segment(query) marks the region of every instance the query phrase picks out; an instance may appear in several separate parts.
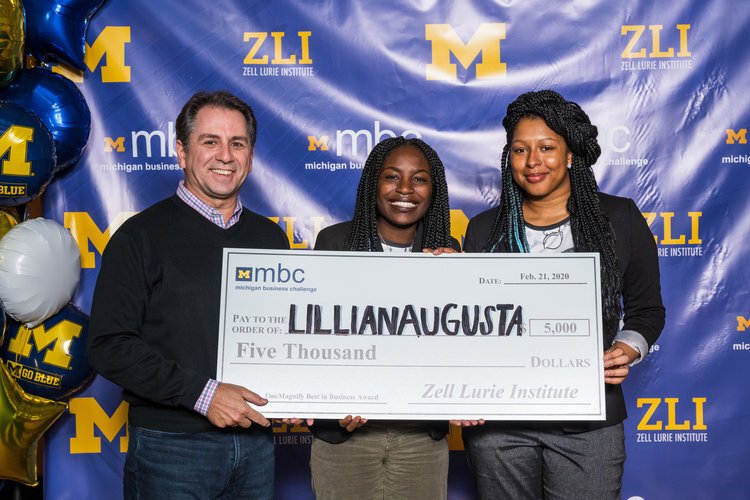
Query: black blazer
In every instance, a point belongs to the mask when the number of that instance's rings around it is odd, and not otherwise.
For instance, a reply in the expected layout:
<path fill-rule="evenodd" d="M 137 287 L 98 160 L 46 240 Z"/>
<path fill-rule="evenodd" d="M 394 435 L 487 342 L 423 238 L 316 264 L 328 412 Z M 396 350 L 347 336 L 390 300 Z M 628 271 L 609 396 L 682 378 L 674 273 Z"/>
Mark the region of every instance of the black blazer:
<path fill-rule="evenodd" d="M 623 330 L 634 330 L 642 335 L 650 347 L 655 343 L 664 326 L 665 320 L 665 310 L 661 298 L 657 248 L 653 237 L 642 214 L 631 199 L 599 193 L 600 205 L 614 232 L 616 250 L 620 271 L 624 312 Z M 605 393 L 607 421 L 559 422 L 551 425 L 571 431 L 584 431 L 614 425 L 624 420 L 627 416 L 621 385 L 605 384 Z M 472 217 L 468 225 L 464 245 L 465 252 L 483 252 L 489 237 L 493 223 L 499 211 L 499 206 Z M 617 328 L 605 328 L 604 345 L 607 349 L 616 337 Z M 549 427 L 550 423 L 539 426 Z"/>
<path fill-rule="evenodd" d="M 345 244 L 352 227 L 352 221 L 346 221 L 328 227 L 320 231 L 316 240 L 314 250 L 345 251 Z M 324 419 L 315 421 L 314 425 L 309 428 L 316 437 L 333 444 L 341 443 L 349 439 L 352 434 L 338 424 L 337 420 Z M 438 440 L 443 438 L 449 430 L 448 422 L 438 421 L 423 421 L 420 426 L 434 439 Z M 421 253 L 423 236 L 422 225 L 418 224 L 412 252 Z M 451 247 L 460 252 L 460 245 L 456 239 L 452 238 Z M 377 251 L 382 252 L 383 250 L 381 243 L 377 241 Z M 383 421 L 396 423 L 400 421 Z"/>

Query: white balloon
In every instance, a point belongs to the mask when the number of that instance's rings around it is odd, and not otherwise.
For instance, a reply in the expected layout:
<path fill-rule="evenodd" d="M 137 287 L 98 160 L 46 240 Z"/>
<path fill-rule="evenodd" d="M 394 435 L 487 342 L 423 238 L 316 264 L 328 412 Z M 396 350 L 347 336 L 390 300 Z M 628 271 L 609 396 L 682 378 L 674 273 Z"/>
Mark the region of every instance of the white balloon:
<path fill-rule="evenodd" d="M 70 301 L 80 278 L 80 252 L 71 234 L 62 226 L 56 222 L 41 218 L 21 222 L 9 230 L 0 240 L 0 300 L 7 314 L 31 328 L 35 327 L 56 313 Z"/>

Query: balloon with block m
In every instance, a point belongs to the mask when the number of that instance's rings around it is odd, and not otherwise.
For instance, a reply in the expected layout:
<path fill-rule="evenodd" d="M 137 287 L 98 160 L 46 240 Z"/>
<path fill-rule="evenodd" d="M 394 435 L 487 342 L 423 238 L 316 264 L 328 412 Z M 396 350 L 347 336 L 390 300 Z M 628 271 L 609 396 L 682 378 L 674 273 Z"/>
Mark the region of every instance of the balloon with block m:
<path fill-rule="evenodd" d="M 72 304 L 68 305 L 36 327 L 30 328 L 16 321 L 9 320 L 4 340 L 0 349 L 0 356 L 5 361 L 9 371 L 27 393 L 55 400 L 64 400 L 84 386 L 94 374 L 88 360 L 87 350 L 88 328 L 88 316 Z"/>

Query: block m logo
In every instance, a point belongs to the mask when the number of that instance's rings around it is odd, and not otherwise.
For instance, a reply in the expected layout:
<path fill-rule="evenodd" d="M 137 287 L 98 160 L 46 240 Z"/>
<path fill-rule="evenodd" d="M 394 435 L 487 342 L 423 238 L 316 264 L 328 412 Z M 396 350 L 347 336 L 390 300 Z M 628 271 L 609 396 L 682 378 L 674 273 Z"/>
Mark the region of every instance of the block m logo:
<path fill-rule="evenodd" d="M 109 227 L 102 231 L 87 212 L 65 212 L 64 217 L 64 227 L 68 229 L 79 247 L 81 254 L 81 268 L 96 268 L 95 255 L 90 249 L 89 243 L 92 244 L 99 254 L 103 252 L 112 235 L 129 217 L 133 216 L 137 212 L 121 212 L 116 214 Z"/>
<path fill-rule="evenodd" d="M 318 151 L 316 150 L 328 151 L 329 149 L 328 141 L 330 136 L 324 135 L 319 138 L 315 136 L 310 135 L 308 138 L 308 151 Z"/>
<path fill-rule="evenodd" d="M 742 144 L 747 144 L 747 128 L 743 128 L 736 131 L 733 129 L 726 129 L 726 144 L 733 144 L 737 143 Z"/>
<path fill-rule="evenodd" d="M 92 45 L 85 43 L 84 64 L 93 73 L 104 59 L 105 63 L 101 68 L 101 81 L 105 83 L 125 83 L 131 81 L 131 67 L 125 64 L 125 44 L 129 44 L 131 40 L 131 26 L 107 26 L 101 32 Z M 76 68 L 65 64 L 58 64 L 51 67 L 52 71 L 61 75 L 76 83 L 83 83 L 83 72 Z"/>
<path fill-rule="evenodd" d="M 42 324 L 30 330 L 24 326 L 19 327 L 16 337 L 12 338 L 8 344 L 8 352 L 29 358 L 33 346 L 39 354 L 44 352 L 43 363 L 62 368 L 70 368 L 71 358 L 69 352 L 70 344 L 80 337 L 82 325 L 66 320 L 59 323 L 48 329 Z"/>
<path fill-rule="evenodd" d="M 83 397 L 81 398 L 72 398 L 69 403 L 69 412 L 75 416 L 75 436 L 70 439 L 70 454 L 101 453 L 101 438 L 95 435 L 94 431 L 95 427 L 112 443 L 119 433 L 124 432 L 119 441 L 119 451 L 123 453 L 127 452 L 128 446 L 127 420 L 128 404 L 123 401 L 110 417 L 93 397 Z"/>
<path fill-rule="evenodd" d="M 477 79 L 496 79 L 503 78 L 506 73 L 506 64 L 501 62 L 500 41 L 506 38 L 506 23 L 482 23 L 466 45 L 449 24 L 425 24 L 425 39 L 432 42 L 432 63 L 426 66 L 426 80 L 457 80 L 457 69 L 456 64 L 451 63 L 451 52 L 466 70 L 481 53 L 481 62 L 475 65 Z"/>
<path fill-rule="evenodd" d="M 84 61 L 88 69 L 93 72 L 104 58 L 106 62 L 101 68 L 101 81 L 107 83 L 131 82 L 131 68 L 125 64 L 125 45 L 131 42 L 131 26 L 107 26 L 101 32 L 92 45 L 86 44 L 86 48 Z"/>
<path fill-rule="evenodd" d="M 3 158 L 0 169 L 3 175 L 22 176 L 28 176 L 33 175 L 31 171 L 31 162 L 27 161 L 27 147 L 29 142 L 33 141 L 33 128 L 16 125 L 11 125 L 0 137 L 0 158 Z"/>

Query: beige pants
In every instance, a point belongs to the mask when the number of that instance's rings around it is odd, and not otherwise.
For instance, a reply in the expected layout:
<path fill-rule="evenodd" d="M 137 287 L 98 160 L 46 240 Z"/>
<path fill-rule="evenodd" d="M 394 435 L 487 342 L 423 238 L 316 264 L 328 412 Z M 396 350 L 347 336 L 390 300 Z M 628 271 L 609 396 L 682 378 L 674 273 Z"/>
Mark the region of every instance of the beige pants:
<path fill-rule="evenodd" d="M 379 500 L 388 499 L 411 500 L 443 500 L 447 498 L 448 446 L 446 439 L 434 440 L 423 430 L 415 428 L 413 424 L 389 424 L 385 426 L 376 422 L 370 422 L 353 433 L 348 441 L 338 444 L 331 444 L 317 438 L 313 440 L 310 463 L 313 489 L 318 500 Z"/>

